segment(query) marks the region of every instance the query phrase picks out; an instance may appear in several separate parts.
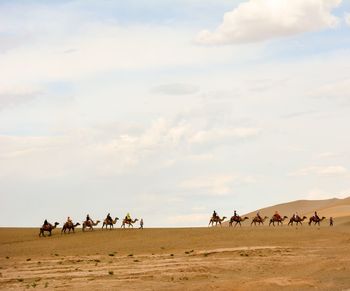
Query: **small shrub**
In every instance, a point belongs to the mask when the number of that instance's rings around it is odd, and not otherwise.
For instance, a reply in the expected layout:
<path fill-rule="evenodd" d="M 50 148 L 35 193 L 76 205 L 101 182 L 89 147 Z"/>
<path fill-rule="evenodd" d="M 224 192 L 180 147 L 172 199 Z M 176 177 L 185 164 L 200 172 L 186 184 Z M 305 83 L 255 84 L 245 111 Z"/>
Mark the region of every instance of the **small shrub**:
<path fill-rule="evenodd" d="M 109 256 L 114 256 L 115 254 L 114 253 L 110 253 Z"/>
<path fill-rule="evenodd" d="M 29 259 L 26 259 L 26 261 L 31 261 L 31 258 L 27 258 Z"/>
<path fill-rule="evenodd" d="M 108 273 L 109 275 L 113 275 L 115 273 L 113 271 L 109 271 Z"/>
<path fill-rule="evenodd" d="M 130 254 L 127 256 L 132 257 L 133 257 L 133 254 Z"/>
<path fill-rule="evenodd" d="M 19 282 L 23 282 L 25 280 L 22 278 L 18 278 L 17 281 Z"/>

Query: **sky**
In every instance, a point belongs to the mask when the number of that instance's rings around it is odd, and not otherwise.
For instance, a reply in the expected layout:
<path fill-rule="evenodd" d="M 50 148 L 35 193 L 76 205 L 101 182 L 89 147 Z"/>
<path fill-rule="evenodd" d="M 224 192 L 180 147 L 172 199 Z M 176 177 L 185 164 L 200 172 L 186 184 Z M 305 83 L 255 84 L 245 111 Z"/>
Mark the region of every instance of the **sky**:
<path fill-rule="evenodd" d="M 231 216 L 234 210 L 243 213 L 271 205 L 301 199 L 345 198 L 350 194 L 350 0 L 225 0 L 71 1 L 2 1 L 0 8 L 0 226 L 40 226 L 44 220 L 64 222 L 68 215 L 75 221 L 82 221 L 88 212 L 93 219 L 102 219 L 109 213 L 120 218 L 130 211 L 132 217 L 143 218 L 147 227 L 206 226 L 214 209 L 220 215 Z"/>

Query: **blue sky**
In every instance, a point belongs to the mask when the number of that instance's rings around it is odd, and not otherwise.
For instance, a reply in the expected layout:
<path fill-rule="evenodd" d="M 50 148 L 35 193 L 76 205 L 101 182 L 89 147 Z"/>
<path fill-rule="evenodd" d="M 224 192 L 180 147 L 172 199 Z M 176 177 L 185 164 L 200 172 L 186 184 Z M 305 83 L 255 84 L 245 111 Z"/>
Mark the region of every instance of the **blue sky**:
<path fill-rule="evenodd" d="M 121 217 L 128 211 L 135 217 L 143 217 L 147 226 L 205 226 L 212 211 L 228 216 L 236 209 L 241 213 L 276 203 L 299 199 L 318 199 L 350 196 L 349 118 L 350 90 L 350 2 L 337 0 L 159 1 L 146 1 L 0 1 L 0 202 L 2 206 L 0 217 L 2 226 L 40 225 L 44 219 L 63 221 L 68 215 L 79 221 L 87 214 L 100 219 L 108 213 Z"/>

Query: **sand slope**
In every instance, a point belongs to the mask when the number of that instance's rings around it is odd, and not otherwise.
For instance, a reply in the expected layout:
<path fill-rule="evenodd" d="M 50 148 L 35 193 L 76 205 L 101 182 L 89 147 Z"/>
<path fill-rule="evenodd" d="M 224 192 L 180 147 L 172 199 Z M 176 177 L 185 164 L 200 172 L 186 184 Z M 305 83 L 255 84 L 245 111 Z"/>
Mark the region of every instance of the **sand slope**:
<path fill-rule="evenodd" d="M 277 209 L 281 215 L 291 216 L 293 213 L 297 212 L 301 215 L 309 216 L 313 215 L 314 211 L 318 212 L 320 216 L 326 216 L 327 218 L 331 216 L 335 217 L 339 217 L 350 216 L 350 197 L 342 199 L 337 198 L 322 200 L 299 200 L 291 202 L 276 205 L 265 208 L 260 209 L 260 215 L 272 216 Z M 254 211 L 247 214 L 248 217 L 255 216 L 257 211 Z"/>

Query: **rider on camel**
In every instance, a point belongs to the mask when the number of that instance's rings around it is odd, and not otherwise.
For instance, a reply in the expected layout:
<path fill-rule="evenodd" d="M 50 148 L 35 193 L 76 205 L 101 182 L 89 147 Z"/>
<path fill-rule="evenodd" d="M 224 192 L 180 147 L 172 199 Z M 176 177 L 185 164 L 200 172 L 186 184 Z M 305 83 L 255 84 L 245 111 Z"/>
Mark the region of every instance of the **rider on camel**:
<path fill-rule="evenodd" d="M 262 216 L 261 218 L 260 213 L 259 210 L 256 214 L 256 216 L 260 219 L 258 220 L 262 220 Z"/>
<path fill-rule="evenodd" d="M 314 217 L 318 220 L 320 220 L 319 216 L 318 215 L 316 210 L 314 213 Z"/>
<path fill-rule="evenodd" d="M 217 216 L 217 214 L 215 210 L 213 212 L 212 218 L 214 218 L 214 220 Z"/>
<path fill-rule="evenodd" d="M 113 222 L 113 220 L 111 216 L 110 217 L 110 213 L 108 213 L 106 219 L 108 222 Z"/>
<path fill-rule="evenodd" d="M 236 210 L 234 210 L 234 216 L 235 218 L 239 217 L 237 214 Z"/>
<path fill-rule="evenodd" d="M 88 213 L 86 217 L 86 222 L 88 222 L 93 223 L 93 221 L 90 217 Z"/>
<path fill-rule="evenodd" d="M 131 221 L 131 217 L 129 212 L 128 212 L 125 218 L 127 221 Z"/>
<path fill-rule="evenodd" d="M 67 218 L 67 223 L 73 223 L 71 218 L 70 217 L 69 215 Z"/>
<path fill-rule="evenodd" d="M 281 218 L 281 217 L 278 211 L 277 212 L 276 210 L 274 215 L 276 219 L 280 220 Z"/>
<path fill-rule="evenodd" d="M 48 226 L 49 224 L 46 218 L 43 225 L 44 226 Z"/>

